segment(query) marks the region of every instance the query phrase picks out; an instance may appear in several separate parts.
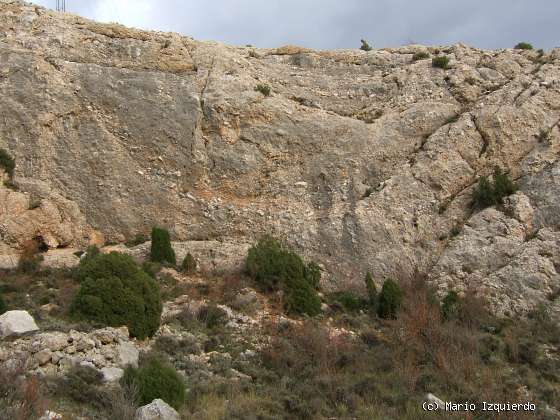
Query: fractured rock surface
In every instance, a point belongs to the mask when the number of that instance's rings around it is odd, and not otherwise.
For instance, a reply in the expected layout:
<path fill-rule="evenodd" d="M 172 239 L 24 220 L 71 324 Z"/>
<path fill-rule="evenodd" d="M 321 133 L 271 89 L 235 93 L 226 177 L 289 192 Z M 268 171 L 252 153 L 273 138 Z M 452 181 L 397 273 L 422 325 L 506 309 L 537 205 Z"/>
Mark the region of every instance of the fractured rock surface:
<path fill-rule="evenodd" d="M 487 51 L 460 44 L 447 47 L 404 46 L 367 52 L 356 50 L 316 51 L 294 47 L 258 50 L 200 41 L 170 33 L 150 32 L 97 23 L 69 14 L 58 14 L 14 0 L 0 2 L 0 145 L 17 159 L 14 183 L 21 190 L 17 193 L 0 188 L 0 234 L 0 254 L 13 256 L 32 232 L 21 221 L 32 220 L 50 247 L 79 246 L 102 239 L 119 242 L 149 231 L 154 224 L 168 226 L 177 242 L 223 243 L 224 261 L 241 261 L 248 245 L 265 232 L 280 236 L 324 268 L 324 287 L 342 288 L 351 283 L 360 283 L 369 269 L 379 281 L 388 276 L 406 281 L 417 271 L 427 274 L 441 290 L 475 287 L 487 292 L 498 312 L 524 313 L 560 287 L 558 269 L 558 155 L 560 151 L 560 48 L 544 53 L 508 49 Z M 524 200 L 517 215 L 496 208 L 473 213 L 470 196 L 479 176 L 491 174 L 497 164 L 518 181 Z M 450 57 L 450 69 L 432 68 L 430 60 L 412 60 L 417 51 Z M 29 197 L 43 191 L 44 205 L 30 210 Z M 267 97 L 254 90 L 257 84 L 270 85 L 272 94 Z M 452 227 L 465 225 L 460 235 L 451 239 Z M 205 265 L 211 247 L 202 246 Z"/>

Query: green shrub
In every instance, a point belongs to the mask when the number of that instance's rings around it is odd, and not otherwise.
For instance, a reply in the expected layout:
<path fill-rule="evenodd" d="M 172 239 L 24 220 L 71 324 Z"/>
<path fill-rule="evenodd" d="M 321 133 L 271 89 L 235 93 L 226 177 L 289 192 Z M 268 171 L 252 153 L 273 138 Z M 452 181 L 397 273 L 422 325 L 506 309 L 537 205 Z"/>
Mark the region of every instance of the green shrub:
<path fill-rule="evenodd" d="M 456 123 L 459 119 L 459 115 L 455 115 L 448 117 L 445 123 L 445 124 L 449 124 Z"/>
<path fill-rule="evenodd" d="M 92 367 L 76 365 L 70 369 L 68 373 L 62 377 L 56 378 L 54 386 L 54 394 L 62 398 L 68 398 L 80 404 L 87 404 L 101 408 L 104 403 L 104 395 L 101 390 L 102 380 L 103 376 L 100 371 Z"/>
<path fill-rule="evenodd" d="M 368 272 L 367 272 L 366 276 L 365 281 L 370 307 L 375 310 L 377 306 L 378 300 L 378 293 L 377 288 L 373 279 L 372 273 Z"/>
<path fill-rule="evenodd" d="M 372 48 L 366 40 L 362 39 L 361 41 L 361 45 L 360 50 L 366 51 L 371 51 L 372 49 Z"/>
<path fill-rule="evenodd" d="M 448 57 L 446 56 L 437 56 L 439 57 L 434 57 L 432 60 L 432 67 L 436 68 L 447 69 L 450 61 Z"/>
<path fill-rule="evenodd" d="M 379 298 L 377 310 L 379 317 L 386 319 L 396 319 L 398 311 L 399 311 L 402 304 L 403 296 L 402 290 L 398 284 L 392 280 L 389 279 L 384 282 Z"/>
<path fill-rule="evenodd" d="M 501 204 L 503 203 L 503 198 L 517 192 L 517 187 L 513 181 L 498 167 L 496 167 L 494 172 L 493 181 L 492 183 L 487 177 L 482 177 L 473 193 L 473 202 L 475 207 L 484 208 L 494 205 Z"/>
<path fill-rule="evenodd" d="M 14 177 L 13 176 L 15 168 L 15 161 L 8 153 L 5 149 L 0 149 L 0 168 L 4 169 L 10 178 L 10 179 Z"/>
<path fill-rule="evenodd" d="M 149 261 L 145 261 L 142 265 L 142 270 L 144 271 L 154 279 L 156 279 L 158 274 L 162 267 L 161 264 Z"/>
<path fill-rule="evenodd" d="M 418 61 L 422 60 L 427 59 L 430 57 L 430 53 L 421 51 L 416 53 L 413 56 L 413 61 Z"/>
<path fill-rule="evenodd" d="M 257 91 L 267 97 L 271 95 L 271 89 L 269 85 L 263 84 L 259 84 L 255 87 L 255 91 Z"/>
<path fill-rule="evenodd" d="M 151 403 L 154 399 L 162 399 L 176 409 L 180 409 L 185 402 L 186 392 L 185 384 L 182 378 L 172 366 L 158 358 L 152 356 L 147 359 L 139 368 L 127 367 L 121 381 L 121 385 L 137 390 L 137 404 L 144 405 Z"/>
<path fill-rule="evenodd" d="M 191 274 L 195 272 L 196 272 L 197 264 L 195 258 L 189 253 L 187 253 L 181 265 L 181 269 L 184 273 Z"/>
<path fill-rule="evenodd" d="M 508 175 L 504 173 L 499 167 L 496 167 L 494 173 L 494 191 L 497 202 L 501 204 L 503 199 L 503 198 L 515 193 L 517 191 L 517 187 L 514 182 L 510 179 Z"/>
<path fill-rule="evenodd" d="M 197 315 L 197 319 L 202 322 L 204 322 L 207 328 L 212 329 L 222 325 L 226 323 L 227 319 L 227 315 L 225 311 L 215 305 L 206 305 L 200 309 Z"/>
<path fill-rule="evenodd" d="M 304 276 L 294 275 L 296 276 L 289 276 L 285 279 L 284 298 L 286 308 L 289 312 L 293 312 L 310 316 L 317 316 L 321 311 L 321 301 L 316 291 Z"/>
<path fill-rule="evenodd" d="M 246 261 L 246 271 L 257 283 L 262 289 L 270 291 L 280 288 L 282 280 L 287 276 L 287 272 L 291 269 L 290 264 L 296 267 L 291 271 L 299 269 L 304 270 L 304 263 L 294 254 L 285 249 L 280 242 L 269 236 L 265 236 L 255 245 L 249 249 Z"/>
<path fill-rule="evenodd" d="M 315 263 L 314 262 L 310 262 L 305 268 L 305 277 L 313 287 L 314 288 L 318 288 L 320 284 L 321 274 L 321 270 L 319 266 Z"/>
<path fill-rule="evenodd" d="M 140 270 L 137 263 L 130 256 L 115 252 L 107 254 L 103 254 L 95 247 L 88 247 L 86 254 L 81 260 L 75 271 L 74 278 L 81 283 L 89 278 L 94 279 L 116 277 L 120 279 L 133 278 Z"/>
<path fill-rule="evenodd" d="M 273 291 L 281 289 L 284 291 L 285 303 L 288 310 L 298 313 L 312 316 L 320 313 L 320 300 L 315 290 L 320 280 L 320 269 L 314 262 L 306 265 L 300 256 L 282 246 L 280 242 L 269 236 L 265 236 L 257 244 L 250 248 L 246 261 L 246 269 L 248 273 L 263 290 Z"/>
<path fill-rule="evenodd" d="M 450 233 L 451 237 L 455 237 L 459 235 L 461 232 L 461 227 L 457 225 L 456 225 L 452 227 Z"/>
<path fill-rule="evenodd" d="M 113 252 L 109 254 L 101 254 L 83 259 L 76 271 L 76 277 L 81 282 L 81 286 L 71 306 L 71 313 L 76 317 L 115 327 L 124 325 L 128 327 L 132 336 L 142 339 L 153 335 L 159 326 L 162 307 L 159 288 L 156 282 L 138 266 L 130 256 Z"/>
<path fill-rule="evenodd" d="M 475 190 L 473 194 L 473 199 L 475 206 L 481 208 L 485 208 L 495 204 L 494 190 L 491 182 L 485 177 L 481 177 Z"/>
<path fill-rule="evenodd" d="M 93 258 L 99 255 L 100 253 L 100 252 L 99 248 L 95 245 L 91 245 L 90 247 L 89 245 L 85 252 L 86 254 L 84 257 L 84 259 L 91 258 Z"/>
<path fill-rule="evenodd" d="M 132 238 L 128 240 L 125 244 L 127 247 L 134 247 L 138 245 L 142 244 L 148 241 L 149 239 L 145 234 L 139 233 Z"/>
<path fill-rule="evenodd" d="M 444 320 L 451 320 L 457 318 L 460 308 L 460 299 L 457 293 L 453 291 L 449 291 L 442 301 L 441 310 L 442 316 Z"/>
<path fill-rule="evenodd" d="M 526 50 L 532 50 L 533 48 L 532 44 L 525 42 L 519 42 L 515 47 L 515 49 Z"/>
<path fill-rule="evenodd" d="M 7 305 L 6 305 L 4 300 L 1 294 L 0 295 L 0 315 L 1 315 L 7 311 Z"/>
<path fill-rule="evenodd" d="M 171 245 L 169 232 L 165 229 L 154 227 L 152 231 L 151 238 L 151 261 L 161 263 L 167 263 L 172 265 L 176 265 L 176 258 L 175 253 Z"/>
<path fill-rule="evenodd" d="M 336 302 L 341 305 L 343 309 L 347 311 L 354 312 L 365 309 L 368 303 L 362 298 L 350 292 L 345 291 L 341 292 L 333 293 L 333 297 Z"/>

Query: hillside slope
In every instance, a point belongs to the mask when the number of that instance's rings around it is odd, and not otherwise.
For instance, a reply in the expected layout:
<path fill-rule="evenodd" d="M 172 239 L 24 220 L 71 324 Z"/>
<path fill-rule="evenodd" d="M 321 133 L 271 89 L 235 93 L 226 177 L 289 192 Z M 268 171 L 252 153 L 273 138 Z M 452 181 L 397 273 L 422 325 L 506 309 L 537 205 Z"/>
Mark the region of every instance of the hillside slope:
<path fill-rule="evenodd" d="M 267 50 L 197 41 L 171 33 L 150 32 L 97 23 L 69 14 L 59 14 L 20 1 L 0 0 L 0 145 L 17 160 L 14 182 L 19 192 L 0 186 L 0 252 L 7 257 L 18 253 L 25 241 L 40 235 L 50 248 L 83 247 L 89 242 L 122 242 L 159 224 L 168 227 L 177 241 L 196 241 L 203 248 L 217 240 L 229 253 L 244 255 L 248 243 L 267 231 L 284 238 L 304 254 L 319 261 L 325 272 L 325 287 L 343 288 L 361 280 L 368 269 L 378 280 L 391 276 L 405 282 L 419 272 L 427 275 L 440 289 L 477 287 L 493 302 L 497 313 L 524 313 L 560 290 L 560 166 L 558 159 L 560 148 L 560 48 L 547 52 L 510 50 L 485 51 L 460 44 L 448 47 L 407 46 L 366 52 L 357 50 L 314 51 L 291 46 Z M 472 193 L 479 177 L 491 174 L 496 165 L 504 169 L 519 185 L 519 193 L 509 198 L 502 209 L 472 210 Z M 431 59 L 413 60 L 417 52 L 450 57 L 448 69 L 433 68 Z M 271 87 L 270 97 L 256 90 L 257 84 Z"/>

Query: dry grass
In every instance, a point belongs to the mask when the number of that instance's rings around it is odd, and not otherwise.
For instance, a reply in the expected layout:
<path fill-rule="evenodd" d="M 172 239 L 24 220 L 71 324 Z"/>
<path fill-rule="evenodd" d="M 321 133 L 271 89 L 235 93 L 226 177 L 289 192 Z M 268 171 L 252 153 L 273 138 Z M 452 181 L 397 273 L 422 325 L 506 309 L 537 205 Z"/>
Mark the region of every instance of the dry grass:
<path fill-rule="evenodd" d="M 301 47 L 292 45 L 285 45 L 274 50 L 271 54 L 274 55 L 292 55 L 304 53 L 308 53 L 313 52 L 313 50 L 308 48 Z"/>
<path fill-rule="evenodd" d="M 19 420 L 35 420 L 41 416 L 48 407 L 48 402 L 43 392 L 41 380 L 35 376 L 27 377 L 23 377 L 23 371 L 19 369 L 12 370 L 4 367 L 0 372 L 0 418 L 4 419 Z"/>

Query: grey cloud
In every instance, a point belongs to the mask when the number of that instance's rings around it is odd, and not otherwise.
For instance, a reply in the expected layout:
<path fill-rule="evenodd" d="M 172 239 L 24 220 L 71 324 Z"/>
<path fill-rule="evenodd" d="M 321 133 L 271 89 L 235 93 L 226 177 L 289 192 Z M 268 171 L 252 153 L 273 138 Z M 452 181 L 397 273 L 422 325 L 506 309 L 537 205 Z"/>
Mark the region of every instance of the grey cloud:
<path fill-rule="evenodd" d="M 236 45 L 252 44 L 261 47 L 273 47 L 286 44 L 293 44 L 322 49 L 358 47 L 360 38 L 367 38 L 372 45 L 380 47 L 402 45 L 411 41 L 432 45 L 450 44 L 460 42 L 483 48 L 497 48 L 510 47 L 520 41 L 528 41 L 540 48 L 548 49 L 559 45 L 560 26 L 557 22 L 560 15 L 560 2 L 556 0 L 427 0 L 423 1 L 413 0 L 216 0 L 203 2 L 199 0 L 138 0 L 134 1 L 112 0 L 113 4 L 131 4 L 150 3 L 151 9 L 148 16 L 141 16 L 130 7 L 131 13 L 105 20 L 121 21 L 128 25 L 178 32 L 203 40 L 215 40 Z M 93 19 L 99 19 L 99 5 L 107 0 L 67 0 L 68 10 Z M 52 8 L 56 0 L 37 0 L 36 3 Z"/>

